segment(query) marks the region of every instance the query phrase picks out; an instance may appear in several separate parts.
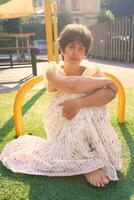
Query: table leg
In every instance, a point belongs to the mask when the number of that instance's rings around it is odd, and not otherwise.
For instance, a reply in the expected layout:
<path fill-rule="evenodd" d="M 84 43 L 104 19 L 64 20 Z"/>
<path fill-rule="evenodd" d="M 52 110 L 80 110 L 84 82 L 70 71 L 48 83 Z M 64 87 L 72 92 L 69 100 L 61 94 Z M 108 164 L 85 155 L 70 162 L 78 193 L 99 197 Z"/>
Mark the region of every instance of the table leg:
<path fill-rule="evenodd" d="M 31 58 L 32 68 L 33 75 L 36 76 L 37 74 L 37 69 L 36 56 L 36 49 L 32 49 L 30 50 L 31 54 Z"/>

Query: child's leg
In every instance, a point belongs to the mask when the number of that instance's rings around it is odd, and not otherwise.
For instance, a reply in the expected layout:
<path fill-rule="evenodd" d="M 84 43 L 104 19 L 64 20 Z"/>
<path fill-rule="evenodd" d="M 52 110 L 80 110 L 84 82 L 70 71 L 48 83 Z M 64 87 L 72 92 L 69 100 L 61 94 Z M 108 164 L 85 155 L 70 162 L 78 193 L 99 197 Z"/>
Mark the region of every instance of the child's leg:
<path fill-rule="evenodd" d="M 105 108 L 97 108 L 99 109 L 94 109 L 93 116 L 93 120 L 94 126 L 95 126 L 99 137 L 104 147 L 106 152 L 109 157 L 110 160 L 114 166 L 117 170 L 120 168 L 121 164 L 121 148 L 119 140 L 116 133 L 111 125 L 107 116 L 107 112 Z"/>

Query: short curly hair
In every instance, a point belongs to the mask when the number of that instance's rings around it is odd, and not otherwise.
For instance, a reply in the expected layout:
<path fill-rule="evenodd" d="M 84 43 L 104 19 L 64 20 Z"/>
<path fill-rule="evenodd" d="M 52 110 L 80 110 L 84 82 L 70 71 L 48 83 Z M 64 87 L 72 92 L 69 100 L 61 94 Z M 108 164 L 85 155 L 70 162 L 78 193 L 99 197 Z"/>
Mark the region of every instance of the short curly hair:
<path fill-rule="evenodd" d="M 93 38 L 91 33 L 85 25 L 77 24 L 69 24 L 64 27 L 64 28 L 61 32 L 59 36 L 59 46 L 61 51 L 62 49 L 63 53 L 65 48 L 69 43 L 76 41 L 78 41 L 82 43 L 85 48 L 85 55 L 86 55 L 91 47 L 93 42 Z"/>

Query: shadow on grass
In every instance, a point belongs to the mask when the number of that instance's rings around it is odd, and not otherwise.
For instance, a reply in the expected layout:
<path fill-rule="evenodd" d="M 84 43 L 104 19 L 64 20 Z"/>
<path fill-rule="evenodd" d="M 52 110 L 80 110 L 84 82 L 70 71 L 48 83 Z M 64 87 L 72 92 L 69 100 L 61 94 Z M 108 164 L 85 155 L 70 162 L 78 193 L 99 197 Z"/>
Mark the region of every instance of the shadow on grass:
<path fill-rule="evenodd" d="M 81 200 L 95 200 L 99 199 L 104 200 L 117 200 L 121 199 L 125 200 L 129 199 L 130 195 L 131 194 L 127 192 L 129 191 L 124 191 L 124 184 L 120 182 L 111 183 L 110 185 L 104 188 L 95 188 L 90 185 L 81 174 L 81 176 L 61 177 L 55 177 L 37 176 L 27 175 L 14 173 L 6 169 L 5 168 L 2 164 L 0 164 L 1 178 L 4 180 L 8 179 L 9 184 L 10 182 L 9 188 L 12 184 L 11 198 L 14 193 L 18 198 L 19 199 L 26 200 L 24 199 L 33 200 L 76 200 L 74 199 Z M 28 198 L 20 198 L 22 193 L 28 196 Z M 28 189 L 29 187 L 29 191 L 24 191 L 24 184 Z M 2 187 L 6 190 L 7 185 L 2 184 Z M 17 187 L 19 187 L 19 193 L 18 195 L 18 191 Z M 121 176 L 120 179 L 122 179 Z M 22 188 L 21 186 L 22 183 Z M 5 196 L 6 198 L 6 193 Z M 10 199 L 13 200 L 12 198 Z"/>
<path fill-rule="evenodd" d="M 31 108 L 40 97 L 44 94 L 45 90 L 44 88 L 40 90 L 34 95 L 34 96 L 23 105 L 22 110 L 23 115 Z M 3 137 L 11 131 L 12 131 L 12 130 L 14 127 L 14 117 L 11 117 L 4 125 L 0 130 L 0 139 L 1 141 Z"/>
<path fill-rule="evenodd" d="M 132 188 L 131 193 L 134 194 L 134 140 L 132 136 L 131 137 L 132 132 L 131 134 L 128 129 L 126 124 L 119 124 L 119 127 L 127 144 L 128 148 L 129 149 L 131 158 L 130 157 L 131 162 L 129 166 L 128 172 L 125 178 L 127 182 L 130 182 L 128 183 L 131 187 L 129 189 L 131 188 L 131 190 Z"/>
<path fill-rule="evenodd" d="M 19 184 L 23 183 L 25 185 L 29 187 L 29 194 L 27 191 L 28 199 L 31 200 L 71 200 L 75 199 L 80 200 L 95 200 L 99 199 L 104 200 L 127 200 L 131 198 L 131 197 L 134 193 L 134 175 L 133 168 L 134 146 L 134 141 L 126 125 L 124 123 L 123 125 L 119 125 L 121 131 L 127 143 L 128 147 L 128 151 L 130 151 L 132 161 L 129 167 L 129 169 L 127 175 L 122 174 L 124 173 L 119 172 L 119 181 L 115 182 L 113 182 L 106 187 L 104 188 L 95 188 L 91 186 L 88 184 L 83 175 L 79 176 L 65 177 L 56 177 L 36 176 L 20 174 L 16 174 L 6 169 L 0 164 L 1 173 L 1 177 L 8 177 L 8 179 L 13 180 L 14 180 L 14 183 L 18 182 Z M 20 192 L 24 193 L 23 188 L 20 188 Z M 17 190 L 13 189 L 13 192 L 17 194 Z"/>
<path fill-rule="evenodd" d="M 41 200 L 76 200 L 74 199 L 81 200 L 95 200 L 99 199 L 104 200 L 129 200 L 134 193 L 134 173 L 133 168 L 134 148 L 134 141 L 127 127 L 127 125 L 123 124 L 122 125 L 118 125 L 127 143 L 128 149 L 129 152 L 130 150 L 131 159 L 131 163 L 129 167 L 127 175 L 122 174 L 124 173 L 119 172 L 119 181 L 115 182 L 113 182 L 106 187 L 104 188 L 95 188 L 91 186 L 87 182 L 84 177 L 85 176 L 60 177 L 33 176 L 31 175 L 17 174 L 5 169 L 5 167 L 0 164 L 1 178 L 8 177 L 9 181 L 13 180 L 13 183 L 23 184 L 29 187 L 29 191 L 24 195 L 28 195 L 27 199 L 26 197 L 22 198 L 18 196 L 18 199 Z M 16 193 L 19 191 L 12 188 L 13 192 L 15 195 L 20 195 L 20 193 L 24 193 L 23 189 L 25 188 L 19 186 L 20 191 L 19 194 Z M 15 186 L 11 186 L 13 187 L 17 187 L 16 184 Z"/>
<path fill-rule="evenodd" d="M 95 200 L 99 199 L 104 200 L 120 200 L 118 199 L 127 200 L 131 198 L 131 197 L 134 193 L 134 169 L 133 171 L 134 161 L 134 141 L 126 125 L 122 124 L 123 125 L 119 125 L 119 127 L 127 143 L 128 149 L 128 151 L 130 151 L 131 158 L 131 162 L 126 176 L 124 174 L 120 172 L 118 173 L 119 179 L 119 181 L 115 182 L 113 182 L 106 187 L 104 188 L 95 188 L 89 185 L 85 179 L 84 176 L 62 177 L 48 178 L 50 177 L 40 177 L 38 183 L 38 179 L 39 178 L 35 177 L 34 181 L 30 181 L 30 179 L 27 179 L 30 185 L 30 187 L 29 200 L 50 200 L 52 199 L 57 200 L 61 199 L 62 200 L 71 200 L 75 199 L 80 200 Z"/>

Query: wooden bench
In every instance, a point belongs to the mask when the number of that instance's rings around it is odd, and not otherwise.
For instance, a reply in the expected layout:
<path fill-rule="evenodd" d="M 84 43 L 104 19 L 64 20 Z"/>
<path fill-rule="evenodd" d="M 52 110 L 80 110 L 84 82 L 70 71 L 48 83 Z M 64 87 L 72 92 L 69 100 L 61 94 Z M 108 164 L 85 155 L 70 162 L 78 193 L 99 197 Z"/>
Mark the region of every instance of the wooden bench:
<path fill-rule="evenodd" d="M 37 69 L 36 56 L 38 52 L 38 49 L 36 47 L 32 46 L 21 46 L 17 47 L 0 47 L 0 51 L 8 51 L 10 56 L 9 60 L 7 57 L 7 61 L 10 61 L 11 69 L 13 66 L 13 61 L 12 57 L 13 51 L 18 50 L 30 50 L 31 57 L 32 71 L 33 75 L 36 76 L 37 74 Z M 4 60 L 3 58 L 4 63 L 6 61 L 6 57 Z M 2 59 L 0 59 L 1 60 L 2 62 Z"/>
<path fill-rule="evenodd" d="M 13 67 L 13 63 L 12 60 L 13 62 L 12 55 L 13 54 L 8 54 L 10 55 L 5 55 L 0 57 L 0 66 L 7 66 L 7 62 L 10 63 L 11 67 Z M 3 65 L 3 63 L 4 63 L 4 64 Z"/>

